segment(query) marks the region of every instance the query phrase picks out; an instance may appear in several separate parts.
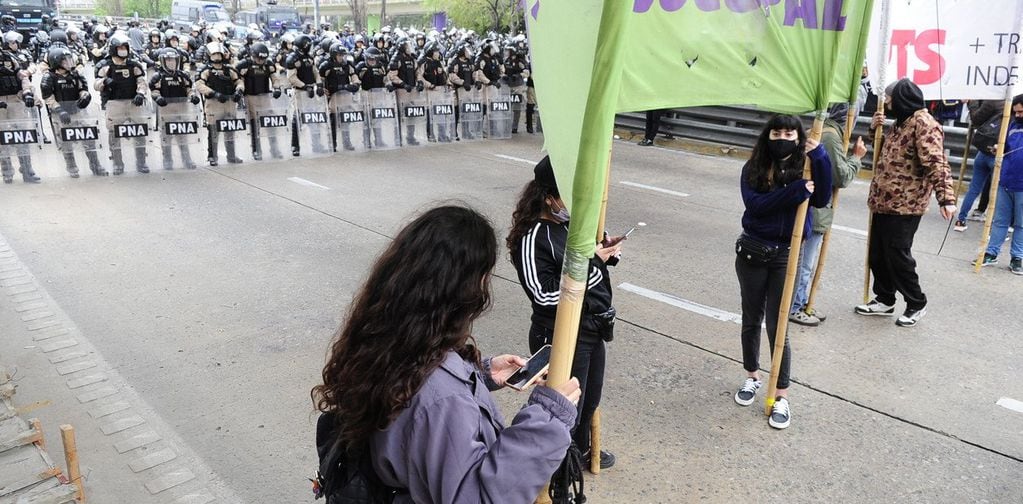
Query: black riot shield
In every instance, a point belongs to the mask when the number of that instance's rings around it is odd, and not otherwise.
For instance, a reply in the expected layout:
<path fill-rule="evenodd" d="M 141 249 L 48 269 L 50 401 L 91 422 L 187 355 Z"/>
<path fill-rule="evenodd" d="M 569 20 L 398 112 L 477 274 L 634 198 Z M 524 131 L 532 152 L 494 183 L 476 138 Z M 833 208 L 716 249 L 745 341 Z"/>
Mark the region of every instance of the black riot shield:
<path fill-rule="evenodd" d="M 100 161 L 99 152 L 104 151 L 109 156 L 105 143 L 101 138 L 102 125 L 103 119 L 98 100 L 92 100 L 86 108 L 80 109 L 76 101 L 61 102 L 54 108 L 49 111 L 50 118 L 57 147 L 63 157 L 66 170 L 72 174 L 77 173 L 79 164 L 83 159 L 87 161 L 90 171 L 95 175 L 107 175 L 108 171 Z"/>
<path fill-rule="evenodd" d="M 195 169 L 197 165 L 195 160 L 202 159 L 202 144 L 201 140 L 202 112 L 199 105 L 191 103 L 190 98 L 169 98 L 166 105 L 157 108 L 157 114 L 162 166 L 165 170 L 171 170 L 176 167 L 190 169 Z"/>
<path fill-rule="evenodd" d="M 346 91 L 340 91 L 332 95 L 329 100 L 329 105 L 332 115 L 332 144 L 336 152 L 339 148 L 345 151 L 364 151 L 370 148 L 369 142 L 365 138 L 365 132 L 368 127 L 368 122 L 366 118 L 366 106 L 364 93 L 360 90 L 354 93 Z"/>
<path fill-rule="evenodd" d="M 456 107 L 455 93 L 450 88 L 438 87 L 427 92 L 429 108 L 429 123 L 432 142 L 448 143 L 453 141 L 455 137 L 456 117 L 455 111 Z"/>
<path fill-rule="evenodd" d="M 310 98 L 306 92 L 297 89 L 293 96 L 294 115 L 297 120 L 297 135 L 298 145 L 303 155 L 327 155 L 332 152 L 329 146 L 330 132 L 329 115 L 325 98 L 321 96 L 315 96 Z"/>
<path fill-rule="evenodd" d="M 140 106 L 135 106 L 131 100 L 109 100 L 106 105 L 106 127 L 111 166 L 114 174 L 119 175 L 123 173 L 126 166 L 134 167 L 139 173 L 149 173 L 147 156 L 149 151 L 153 146 L 154 135 L 152 129 L 152 112 L 147 102 Z"/>
<path fill-rule="evenodd" d="M 396 93 L 401 125 L 402 143 L 406 146 L 418 146 L 426 143 L 427 133 L 428 100 L 426 93 L 414 90 L 410 92 L 400 88 Z"/>
<path fill-rule="evenodd" d="M 399 123 L 395 93 L 382 88 L 367 91 L 367 113 L 373 141 L 372 148 L 379 150 L 391 149 L 400 147 L 401 141 L 398 131 Z M 367 131 L 364 138 L 368 139 L 371 132 Z"/>
<path fill-rule="evenodd" d="M 33 150 L 37 150 L 41 141 L 41 133 L 39 116 L 35 108 L 26 107 L 21 101 L 15 98 L 5 102 L 6 107 L 0 109 L 0 164 L 5 182 L 10 182 L 14 176 L 16 163 L 22 169 L 32 172 L 32 158 Z"/>
<path fill-rule="evenodd" d="M 291 124 L 290 101 L 285 95 L 275 99 L 270 93 L 260 95 L 249 95 L 245 97 L 250 128 L 252 159 L 257 160 L 264 159 L 264 148 L 269 147 L 269 157 L 278 160 L 284 158 L 282 147 L 289 145 L 291 138 Z"/>
<path fill-rule="evenodd" d="M 493 139 L 507 139 L 511 138 L 512 121 L 512 100 L 510 91 L 507 86 L 499 88 L 492 86 L 488 86 L 485 91 L 487 106 L 487 137 Z"/>
<path fill-rule="evenodd" d="M 483 131 L 484 109 L 485 105 L 481 91 L 474 88 L 468 91 L 463 88 L 458 88 L 457 91 L 459 120 L 459 137 L 461 141 L 466 141 L 479 140 L 483 138 Z"/>

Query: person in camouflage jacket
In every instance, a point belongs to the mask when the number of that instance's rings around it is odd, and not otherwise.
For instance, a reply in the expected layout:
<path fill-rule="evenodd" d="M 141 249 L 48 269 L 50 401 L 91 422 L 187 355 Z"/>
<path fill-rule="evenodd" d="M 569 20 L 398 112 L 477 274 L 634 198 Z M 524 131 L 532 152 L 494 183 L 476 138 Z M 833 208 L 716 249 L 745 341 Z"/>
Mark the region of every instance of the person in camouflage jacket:
<path fill-rule="evenodd" d="M 873 290 L 876 297 L 871 302 L 856 307 L 856 312 L 862 315 L 894 315 L 895 293 L 901 293 L 907 304 L 905 312 L 895 323 L 900 326 L 914 326 L 926 312 L 927 297 L 921 289 L 911 248 L 922 216 L 927 210 L 931 193 L 935 195 L 945 219 L 950 220 L 955 214 L 956 204 L 950 168 L 944 152 L 942 127 L 926 110 L 922 92 L 910 79 L 901 79 L 886 89 L 886 109 L 896 120 L 895 125 L 886 132 L 869 192 L 868 205 L 872 215 L 869 251 L 869 265 L 874 278 Z M 884 113 L 874 115 L 873 128 L 881 127 L 886 117 Z"/>

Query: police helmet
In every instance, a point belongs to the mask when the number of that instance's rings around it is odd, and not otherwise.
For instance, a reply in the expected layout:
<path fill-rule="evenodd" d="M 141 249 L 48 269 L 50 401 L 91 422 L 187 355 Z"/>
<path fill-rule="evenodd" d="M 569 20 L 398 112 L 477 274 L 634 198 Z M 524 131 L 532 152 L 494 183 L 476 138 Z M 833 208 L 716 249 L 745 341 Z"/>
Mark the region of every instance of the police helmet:
<path fill-rule="evenodd" d="M 50 40 L 50 36 L 48 32 L 42 31 L 40 30 L 35 33 L 34 38 L 36 44 L 45 46 L 45 45 L 49 44 Z"/>
<path fill-rule="evenodd" d="M 381 50 L 374 46 L 371 46 L 364 51 L 363 55 L 368 65 L 371 63 L 375 64 L 383 59 L 383 54 Z"/>
<path fill-rule="evenodd" d="M 53 30 L 49 35 L 50 43 L 58 43 L 66 45 L 68 41 L 68 38 L 66 32 L 62 30 Z"/>
<path fill-rule="evenodd" d="M 373 43 L 371 44 L 375 47 L 381 48 L 378 44 L 382 43 L 386 45 L 385 35 L 381 32 L 382 33 L 376 33 L 372 38 Z"/>
<path fill-rule="evenodd" d="M 47 24 L 50 22 L 51 18 L 48 14 L 44 14 L 41 16 L 41 20 L 43 24 Z"/>
<path fill-rule="evenodd" d="M 169 48 L 160 51 L 158 58 L 160 66 L 166 71 L 173 72 L 181 69 L 181 54 L 175 49 Z"/>
<path fill-rule="evenodd" d="M 177 31 L 172 29 L 168 29 L 164 34 L 165 39 L 168 46 L 172 40 L 178 40 L 180 43 L 180 35 Z"/>
<path fill-rule="evenodd" d="M 332 38 L 325 38 L 320 41 L 319 46 L 318 46 L 321 53 L 328 53 L 333 45 L 338 41 Z"/>
<path fill-rule="evenodd" d="M 301 34 L 295 37 L 294 44 L 295 48 L 304 53 L 308 52 L 312 44 L 312 40 L 310 36 L 306 34 Z"/>
<path fill-rule="evenodd" d="M 360 33 L 359 35 L 355 35 L 353 39 L 353 44 L 357 45 L 360 44 L 365 45 L 365 38 Z"/>
<path fill-rule="evenodd" d="M 260 42 L 256 42 L 251 46 L 249 53 L 253 59 L 260 59 L 264 61 L 269 58 L 269 50 L 265 43 Z"/>
<path fill-rule="evenodd" d="M 216 41 L 206 44 L 206 49 L 207 57 L 211 63 L 219 63 L 223 62 L 226 55 L 226 52 L 223 45 L 219 42 Z M 220 54 L 220 58 L 216 60 L 212 57 L 216 54 Z"/>
<path fill-rule="evenodd" d="M 331 58 L 336 60 L 338 56 L 345 57 L 348 55 L 348 51 L 346 47 L 342 43 L 338 42 L 334 42 L 329 49 L 329 53 Z"/>
<path fill-rule="evenodd" d="M 261 30 L 255 29 L 250 28 L 246 34 L 246 41 L 250 44 L 252 44 L 259 40 L 263 40 L 263 34 Z"/>
<path fill-rule="evenodd" d="M 23 41 L 23 36 L 19 32 L 12 30 L 4 34 L 4 42 L 5 46 L 11 44 L 17 44 L 20 48 L 20 45 Z"/>
<path fill-rule="evenodd" d="M 148 37 L 151 43 L 153 40 L 155 36 L 157 42 L 160 42 L 161 38 L 161 32 L 157 29 L 152 29 L 149 33 Z"/>
<path fill-rule="evenodd" d="M 71 62 L 71 68 L 73 68 L 74 62 L 73 55 L 69 49 L 65 47 L 54 47 L 49 50 L 46 61 L 49 68 L 54 70 L 62 67 L 69 71 L 71 69 L 63 65 L 63 63 L 66 59 Z"/>

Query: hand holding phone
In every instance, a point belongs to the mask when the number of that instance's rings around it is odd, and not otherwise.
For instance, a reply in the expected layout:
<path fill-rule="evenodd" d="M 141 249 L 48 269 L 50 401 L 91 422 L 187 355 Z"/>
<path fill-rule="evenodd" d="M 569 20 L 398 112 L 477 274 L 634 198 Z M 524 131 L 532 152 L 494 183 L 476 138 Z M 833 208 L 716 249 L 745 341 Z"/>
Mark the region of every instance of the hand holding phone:
<path fill-rule="evenodd" d="M 548 371 L 551 352 L 551 345 L 545 345 L 530 357 L 521 368 L 509 377 L 506 381 L 506 385 L 516 390 L 523 390 L 535 384 Z"/>

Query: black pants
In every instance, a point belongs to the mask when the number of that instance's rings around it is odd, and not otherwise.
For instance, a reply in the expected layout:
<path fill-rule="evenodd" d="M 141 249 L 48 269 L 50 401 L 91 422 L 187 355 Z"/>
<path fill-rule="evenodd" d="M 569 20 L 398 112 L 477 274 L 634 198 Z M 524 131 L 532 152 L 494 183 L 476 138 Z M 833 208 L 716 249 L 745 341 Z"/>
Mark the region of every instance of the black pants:
<path fill-rule="evenodd" d="M 766 264 L 753 262 L 742 256 L 736 256 L 736 271 L 740 287 L 742 310 L 742 320 L 741 339 L 744 369 L 749 372 L 757 371 L 759 367 L 759 356 L 761 341 L 761 325 L 765 323 L 772 356 L 776 339 L 778 319 L 788 260 L 788 251 L 783 249 L 774 260 Z M 777 389 L 787 389 L 789 385 L 791 350 L 786 336 L 777 384 Z"/>
<path fill-rule="evenodd" d="M 590 336 L 580 336 L 577 343 L 572 365 L 571 376 L 579 380 L 582 395 L 579 401 L 576 427 L 573 432 L 573 439 L 581 452 L 585 453 L 590 450 L 590 426 L 594 412 L 597 410 L 602 396 L 606 358 L 606 348 L 603 340 Z M 551 344 L 553 340 L 553 330 L 533 323 L 530 328 L 529 338 L 530 354 L 534 353 L 546 344 Z"/>
<path fill-rule="evenodd" d="M 918 310 L 926 307 L 927 299 L 919 284 L 919 278 L 916 271 L 916 263 L 911 250 L 915 234 L 922 216 L 874 214 L 872 220 L 869 265 L 874 278 L 873 291 L 877 300 L 887 305 L 894 305 L 896 301 L 896 292 L 901 293 L 907 304 L 907 309 Z"/>
<path fill-rule="evenodd" d="M 659 110 L 650 110 L 646 111 L 646 116 L 645 133 L 644 138 L 647 140 L 653 141 L 657 135 L 660 125 L 660 119 L 663 114 L 663 110 L 657 109 Z"/>
<path fill-rule="evenodd" d="M 991 189 L 991 184 L 993 177 L 989 177 L 986 183 L 984 188 L 981 193 L 978 205 L 976 209 L 979 213 L 984 213 L 989 205 Z"/>

